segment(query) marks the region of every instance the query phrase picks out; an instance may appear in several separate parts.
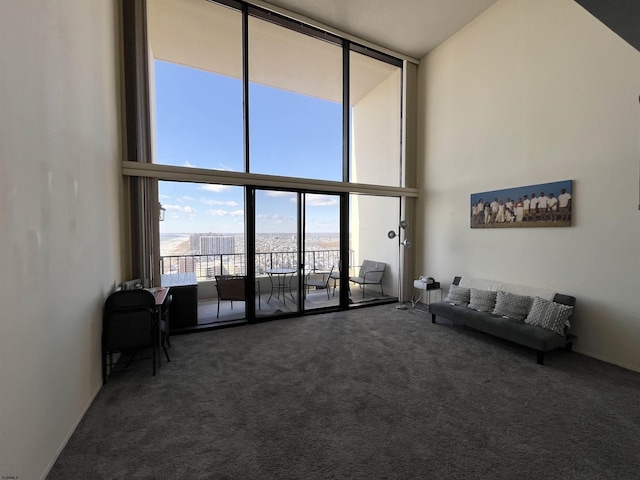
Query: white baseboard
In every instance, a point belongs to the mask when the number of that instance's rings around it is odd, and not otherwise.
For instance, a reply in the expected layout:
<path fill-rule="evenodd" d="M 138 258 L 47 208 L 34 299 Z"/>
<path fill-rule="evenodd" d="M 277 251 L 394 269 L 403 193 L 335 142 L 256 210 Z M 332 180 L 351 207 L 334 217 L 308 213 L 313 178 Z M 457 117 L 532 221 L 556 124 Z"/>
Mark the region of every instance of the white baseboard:
<path fill-rule="evenodd" d="M 595 354 L 591 352 L 583 350 L 576 348 L 574 343 L 573 351 L 593 358 L 601 361 L 621 367 L 626 369 L 640 373 L 640 366 L 628 365 L 623 363 L 601 355 Z"/>
<path fill-rule="evenodd" d="M 99 387 L 98 387 L 82 410 L 81 414 L 78 417 L 68 432 L 63 441 L 56 451 L 54 456 L 40 478 L 40 480 L 45 480 L 60 455 L 66 446 L 71 437 L 82 420 L 102 387 L 102 383 L 100 383 Z"/>

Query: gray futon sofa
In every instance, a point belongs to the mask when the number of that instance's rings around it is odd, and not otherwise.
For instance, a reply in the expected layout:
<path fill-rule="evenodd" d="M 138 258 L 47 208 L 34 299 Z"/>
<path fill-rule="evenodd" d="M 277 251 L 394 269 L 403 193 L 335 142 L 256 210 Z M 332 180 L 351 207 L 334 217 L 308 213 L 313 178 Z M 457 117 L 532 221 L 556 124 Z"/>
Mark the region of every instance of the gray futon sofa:
<path fill-rule="evenodd" d="M 531 288 L 485 280 L 455 277 L 446 299 L 429 305 L 433 323 L 440 317 L 530 348 L 537 352 L 537 364 L 543 364 L 545 353 L 560 347 L 571 350 L 575 336 L 569 334 L 570 325 L 569 320 L 576 302 L 575 297 L 546 290 Z"/>

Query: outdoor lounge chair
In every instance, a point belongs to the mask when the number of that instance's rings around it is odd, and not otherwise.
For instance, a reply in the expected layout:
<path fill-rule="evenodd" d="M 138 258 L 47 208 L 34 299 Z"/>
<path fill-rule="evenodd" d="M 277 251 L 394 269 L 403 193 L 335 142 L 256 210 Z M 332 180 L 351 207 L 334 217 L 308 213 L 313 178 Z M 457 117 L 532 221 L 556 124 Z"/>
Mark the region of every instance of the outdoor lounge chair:
<path fill-rule="evenodd" d="M 329 272 L 322 273 L 322 279 L 312 278 L 310 277 L 317 272 L 311 269 L 305 277 L 304 285 L 307 293 L 309 292 L 310 287 L 314 287 L 317 290 L 322 289 L 326 289 L 327 297 L 329 301 L 329 281 L 333 272 L 334 267 L 332 266 Z"/>
<path fill-rule="evenodd" d="M 376 284 L 380 286 L 381 294 L 384 295 L 382 283 L 384 273 L 386 265 L 386 263 L 368 260 L 364 260 L 360 268 L 358 276 L 349 277 L 350 281 L 358 284 L 362 287 L 363 299 L 365 295 L 365 285 Z"/>
<path fill-rule="evenodd" d="M 233 310 L 233 301 L 245 301 L 245 276 L 237 275 L 215 275 L 218 300 L 217 314 L 217 318 L 219 318 L 220 306 L 220 301 L 231 301 L 231 307 Z M 261 308 L 260 283 L 256 280 L 256 295 L 258 296 L 259 304 L 259 309 Z"/>

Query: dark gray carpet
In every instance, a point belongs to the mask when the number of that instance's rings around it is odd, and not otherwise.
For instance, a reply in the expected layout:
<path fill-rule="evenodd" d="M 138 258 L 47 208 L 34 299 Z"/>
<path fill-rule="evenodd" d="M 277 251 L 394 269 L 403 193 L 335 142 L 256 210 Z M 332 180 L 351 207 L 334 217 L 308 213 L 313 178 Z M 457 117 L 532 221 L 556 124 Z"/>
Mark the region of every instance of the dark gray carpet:
<path fill-rule="evenodd" d="M 171 361 L 153 378 L 146 362 L 110 377 L 49 474 L 48 479 L 202 479 L 579 479 L 638 479 L 640 464 L 640 374 L 570 352 L 557 351 L 547 355 L 545 366 L 536 365 L 534 352 L 455 325 L 432 324 L 427 314 L 418 310 L 396 310 L 392 304 L 335 314 L 328 314 L 172 337 Z"/>

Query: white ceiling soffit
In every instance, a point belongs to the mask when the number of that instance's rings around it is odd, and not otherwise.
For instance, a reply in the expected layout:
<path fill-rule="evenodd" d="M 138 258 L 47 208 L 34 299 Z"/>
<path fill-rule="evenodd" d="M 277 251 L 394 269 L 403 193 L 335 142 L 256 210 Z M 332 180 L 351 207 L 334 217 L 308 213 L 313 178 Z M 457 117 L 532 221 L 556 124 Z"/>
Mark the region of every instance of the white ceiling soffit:
<path fill-rule="evenodd" d="M 204 70 L 235 78 L 241 78 L 241 14 L 232 9 L 201 0 L 148 0 L 148 26 L 150 49 L 153 58 Z M 339 47 L 272 24 L 255 18 L 250 18 L 249 56 L 250 60 L 250 81 L 335 102 L 342 102 L 342 51 Z M 351 69 L 351 103 L 355 104 L 378 85 L 398 71 L 397 67 L 353 53 Z"/>
<path fill-rule="evenodd" d="M 497 1 L 495 0 L 269 0 L 268 3 L 302 15 L 395 52 L 419 59 L 428 53 L 471 21 Z"/>

